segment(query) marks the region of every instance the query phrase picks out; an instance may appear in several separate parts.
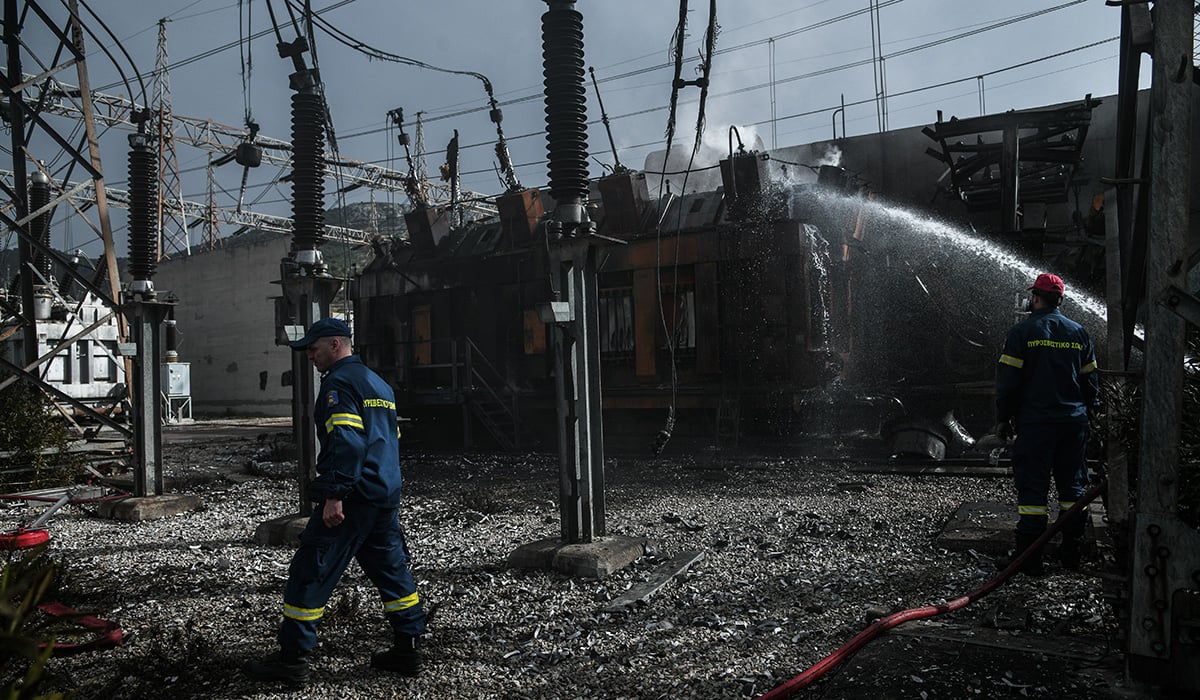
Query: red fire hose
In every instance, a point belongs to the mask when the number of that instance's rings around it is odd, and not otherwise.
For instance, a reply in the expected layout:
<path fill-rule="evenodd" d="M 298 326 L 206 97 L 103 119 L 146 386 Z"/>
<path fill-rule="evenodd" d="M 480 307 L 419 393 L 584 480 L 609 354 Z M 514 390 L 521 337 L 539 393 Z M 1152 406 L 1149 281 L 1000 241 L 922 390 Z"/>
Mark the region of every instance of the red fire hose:
<path fill-rule="evenodd" d="M 96 635 L 86 642 L 43 644 L 39 647 L 53 646 L 52 655 L 60 657 L 89 651 L 112 648 L 121 645 L 123 641 L 123 631 L 118 623 L 83 614 L 65 605 L 55 602 L 47 602 L 37 606 L 41 611 L 51 616 L 69 618 L 77 625 L 93 632 Z"/>
<path fill-rule="evenodd" d="M 47 528 L 42 527 L 54 513 L 69 503 L 92 503 L 125 498 L 129 496 L 128 492 L 120 491 L 108 495 L 92 498 L 73 498 L 73 492 L 68 490 L 56 499 L 48 496 L 21 494 L 0 494 L 0 500 L 27 500 L 53 502 L 51 506 L 36 519 L 28 525 L 0 534 L 0 551 L 8 551 L 29 549 L 49 541 L 49 532 Z"/>
<path fill-rule="evenodd" d="M 1030 555 L 1045 545 L 1073 515 L 1079 512 L 1106 489 L 1107 481 L 1102 478 L 1094 485 L 1061 517 L 1056 520 L 1030 547 L 1020 554 L 1005 568 L 980 588 L 964 596 L 945 603 L 906 610 L 878 619 L 838 649 L 805 671 L 777 687 L 759 696 L 757 700 L 771 700 L 788 697 L 819 679 L 827 672 L 851 656 L 881 633 L 908 621 L 926 618 L 960 609 L 992 592 L 1001 585 L 1019 569 Z"/>
<path fill-rule="evenodd" d="M 123 643 L 123 630 L 117 623 L 81 613 L 59 602 L 47 602 L 38 605 L 39 610 L 50 616 L 68 618 L 75 624 L 93 632 L 94 636 L 89 640 L 77 643 L 65 643 L 41 644 L 41 648 L 53 646 L 52 656 L 64 656 L 88 651 L 112 648 Z M 21 500 L 54 501 L 53 505 L 28 525 L 9 532 L 0 533 L 0 550 L 19 550 L 30 549 L 49 541 L 49 531 L 44 526 L 54 513 L 69 503 L 91 503 L 125 498 L 129 496 L 128 492 L 119 491 L 113 494 L 92 498 L 73 498 L 73 493 L 69 490 L 55 500 L 46 496 L 11 494 L 0 495 L 0 500 Z"/>

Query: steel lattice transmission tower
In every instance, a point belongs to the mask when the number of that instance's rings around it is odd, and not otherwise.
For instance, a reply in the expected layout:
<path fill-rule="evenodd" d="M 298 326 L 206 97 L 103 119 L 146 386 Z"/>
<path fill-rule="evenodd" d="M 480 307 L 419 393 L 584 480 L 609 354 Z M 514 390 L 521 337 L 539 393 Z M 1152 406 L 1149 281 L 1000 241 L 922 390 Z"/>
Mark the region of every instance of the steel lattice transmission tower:
<path fill-rule="evenodd" d="M 416 113 L 415 136 L 416 141 L 415 145 L 416 153 L 412 167 L 412 174 L 415 179 L 423 197 L 428 202 L 429 193 L 429 186 L 423 130 L 423 112 L 419 111 Z"/>
<path fill-rule="evenodd" d="M 158 22 L 157 54 L 153 76 L 153 119 L 158 145 L 158 170 L 159 176 L 158 217 L 159 229 L 158 258 L 162 259 L 177 255 L 191 255 L 187 223 L 183 214 L 182 193 L 174 132 L 166 37 L 166 23 L 170 20 L 162 17 Z M 164 206 L 165 203 L 177 203 L 177 206 Z M 209 243 L 206 231 L 206 248 Z"/>
<path fill-rule="evenodd" d="M 206 199 L 202 217 L 204 236 L 202 246 L 202 250 L 213 250 L 222 246 L 219 228 L 218 208 L 216 204 L 215 191 L 215 177 L 212 153 L 209 153 L 206 171 Z"/>

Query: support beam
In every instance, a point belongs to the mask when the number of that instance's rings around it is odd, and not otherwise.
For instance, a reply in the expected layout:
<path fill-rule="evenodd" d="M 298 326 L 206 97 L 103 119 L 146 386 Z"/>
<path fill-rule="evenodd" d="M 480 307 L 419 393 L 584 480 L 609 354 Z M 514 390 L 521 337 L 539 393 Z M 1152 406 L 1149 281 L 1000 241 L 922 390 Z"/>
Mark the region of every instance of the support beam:
<path fill-rule="evenodd" d="M 162 424 L 161 383 L 160 328 L 171 304 L 144 299 L 139 295 L 127 295 L 123 309 L 127 317 L 134 345 L 133 368 L 129 389 L 134 406 L 133 483 L 135 497 L 160 496 L 164 494 L 164 474 L 162 462 L 161 428 Z"/>
<path fill-rule="evenodd" d="M 560 441 L 560 510 L 563 541 L 570 543 L 586 543 L 605 535 L 603 441 L 599 356 L 599 334 L 596 247 L 588 238 L 568 238 L 552 246 L 550 262 L 556 288 L 563 297 L 570 311 L 570 320 L 554 323 L 553 328 Z"/>
<path fill-rule="evenodd" d="M 1020 194 L 1019 190 L 1020 178 L 1020 164 L 1021 154 L 1017 126 L 1005 127 L 1003 134 L 1003 147 L 1000 161 L 1001 221 L 1002 230 L 1006 232 L 1020 231 L 1022 229 L 1019 210 Z"/>
<path fill-rule="evenodd" d="M 1145 358 L 1137 510 L 1134 520 L 1132 582 L 1129 623 L 1130 668 L 1136 675 L 1183 690 L 1200 691 L 1200 679 L 1194 671 L 1200 661 L 1200 648 L 1188 639 L 1196 631 L 1190 611 L 1200 565 L 1200 534 L 1179 518 L 1183 364 L 1187 322 L 1164 303 L 1147 304 Z M 1193 2 L 1156 2 L 1153 9 L 1154 30 L 1153 73 L 1151 93 L 1151 177 L 1146 269 L 1147 298 L 1156 299 L 1173 288 L 1187 289 L 1186 247 L 1190 221 L 1191 148 L 1193 85 Z"/>
<path fill-rule="evenodd" d="M 317 380 L 313 365 L 305 353 L 297 352 L 287 348 L 292 360 L 292 398 L 293 436 L 298 452 L 298 513 L 305 518 L 312 514 L 312 504 L 307 495 L 307 486 L 315 475 L 315 468 L 319 447 L 314 420 Z M 281 344 L 301 338 L 313 322 L 329 316 L 331 301 L 341 287 L 341 280 L 330 277 L 314 277 L 295 274 L 285 260 L 282 284 L 284 297 L 281 301 L 285 304 L 281 317 L 284 326 L 278 340 Z"/>

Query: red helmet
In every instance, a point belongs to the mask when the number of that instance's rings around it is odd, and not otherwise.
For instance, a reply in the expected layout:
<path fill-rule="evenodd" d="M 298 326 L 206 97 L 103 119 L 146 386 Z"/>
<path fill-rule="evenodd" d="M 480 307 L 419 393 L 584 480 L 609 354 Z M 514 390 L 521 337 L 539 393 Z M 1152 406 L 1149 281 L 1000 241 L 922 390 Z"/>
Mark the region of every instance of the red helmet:
<path fill-rule="evenodd" d="M 1063 280 L 1057 275 L 1046 273 L 1039 275 L 1033 285 L 1027 289 L 1034 290 L 1061 295 L 1065 294 L 1065 286 Z"/>

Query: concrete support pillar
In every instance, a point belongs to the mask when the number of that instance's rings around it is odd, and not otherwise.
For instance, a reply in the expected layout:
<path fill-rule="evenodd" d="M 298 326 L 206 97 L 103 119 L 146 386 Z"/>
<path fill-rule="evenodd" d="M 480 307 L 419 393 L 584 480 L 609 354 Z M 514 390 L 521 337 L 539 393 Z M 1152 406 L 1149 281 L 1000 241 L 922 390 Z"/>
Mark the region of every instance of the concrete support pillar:
<path fill-rule="evenodd" d="M 318 445 L 313 413 L 318 381 L 315 371 L 306 354 L 288 349 L 292 356 L 292 406 L 294 443 L 297 447 L 298 511 L 302 517 L 312 513 L 312 505 L 307 496 L 307 486 L 315 474 L 315 465 L 318 452 Z M 281 343 L 299 339 L 313 322 L 329 316 L 331 301 L 341 287 L 341 280 L 326 276 L 312 276 L 300 275 L 285 262 L 282 282 L 286 309 L 280 314 L 283 327 L 279 337 Z"/>
<path fill-rule="evenodd" d="M 566 239 L 551 248 L 551 268 L 556 288 L 570 312 L 570 319 L 554 323 L 552 332 L 558 406 L 560 458 L 560 510 L 563 541 L 570 543 L 587 543 L 605 534 L 604 459 L 600 375 L 596 245 L 585 239 Z"/>
<path fill-rule="evenodd" d="M 160 330 L 171 304 L 145 299 L 139 294 L 127 294 L 122 309 L 129 323 L 129 332 L 132 337 L 133 370 L 128 386 L 134 414 L 133 475 L 134 496 L 141 497 L 152 495 L 161 496 L 164 492 L 161 433 L 162 420 L 161 353 Z"/>

